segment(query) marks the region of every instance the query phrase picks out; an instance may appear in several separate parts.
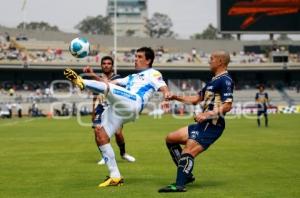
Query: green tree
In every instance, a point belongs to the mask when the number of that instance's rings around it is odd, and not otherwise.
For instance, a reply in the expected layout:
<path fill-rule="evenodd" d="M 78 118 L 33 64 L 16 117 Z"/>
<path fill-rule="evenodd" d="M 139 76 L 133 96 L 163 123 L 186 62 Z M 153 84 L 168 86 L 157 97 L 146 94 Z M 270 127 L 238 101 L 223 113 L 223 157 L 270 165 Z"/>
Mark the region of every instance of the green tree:
<path fill-rule="evenodd" d="M 211 24 L 209 24 L 207 28 L 201 33 L 197 33 L 195 34 L 190 38 L 195 39 L 201 39 L 210 40 L 214 40 L 218 39 L 218 32 L 217 28 L 216 28 Z"/>
<path fill-rule="evenodd" d="M 112 27 L 112 23 L 109 17 L 104 17 L 101 15 L 97 15 L 99 16 L 93 17 L 89 16 L 84 19 L 74 27 L 80 31 L 80 33 L 95 34 L 113 35 Z"/>
<path fill-rule="evenodd" d="M 152 17 L 149 20 L 148 18 L 145 26 L 147 35 L 152 38 L 166 38 L 175 37 L 175 35 L 173 31 L 170 29 L 174 26 L 173 25 L 171 18 L 168 15 L 160 13 L 154 13 Z"/>
<path fill-rule="evenodd" d="M 40 21 L 42 22 L 35 22 L 25 23 L 24 25 L 24 22 L 20 23 L 17 27 L 19 29 L 23 29 L 24 26 L 26 28 L 24 29 L 31 30 L 48 31 L 60 31 L 58 27 L 56 26 L 52 26 L 46 22 Z"/>
<path fill-rule="evenodd" d="M 232 34 L 228 33 L 225 33 L 221 34 L 221 39 L 224 40 L 234 40 L 235 38 Z"/>
<path fill-rule="evenodd" d="M 210 40 L 218 40 L 216 39 L 231 40 L 235 38 L 230 34 L 229 33 L 223 34 L 219 34 L 218 29 L 211 24 L 209 24 L 207 28 L 201 33 L 196 33 L 189 38 L 197 40 L 197 39 Z"/>

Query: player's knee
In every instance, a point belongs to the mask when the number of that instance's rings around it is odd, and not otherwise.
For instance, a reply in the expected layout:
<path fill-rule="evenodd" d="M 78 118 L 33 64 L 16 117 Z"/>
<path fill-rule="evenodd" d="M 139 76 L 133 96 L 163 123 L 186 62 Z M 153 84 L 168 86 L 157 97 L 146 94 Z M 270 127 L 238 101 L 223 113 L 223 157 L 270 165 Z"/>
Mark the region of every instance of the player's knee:
<path fill-rule="evenodd" d="M 100 135 L 99 137 L 97 134 L 96 139 L 97 143 L 101 145 L 103 145 L 109 143 L 109 138 L 105 137 Z"/>
<path fill-rule="evenodd" d="M 103 128 L 104 127 L 96 126 L 95 129 L 96 141 L 100 144 L 104 144 L 109 142 L 109 138 Z"/>
<path fill-rule="evenodd" d="M 100 125 L 96 125 L 94 129 L 95 134 L 100 132 L 101 128 L 101 126 Z"/>
<path fill-rule="evenodd" d="M 192 145 L 186 144 L 188 145 L 184 148 L 182 153 L 186 153 L 192 155 L 194 157 L 195 157 L 199 154 L 205 150 L 201 145 Z"/>
<path fill-rule="evenodd" d="M 171 143 L 172 139 L 172 137 L 171 133 L 167 135 L 165 139 L 166 143 Z"/>

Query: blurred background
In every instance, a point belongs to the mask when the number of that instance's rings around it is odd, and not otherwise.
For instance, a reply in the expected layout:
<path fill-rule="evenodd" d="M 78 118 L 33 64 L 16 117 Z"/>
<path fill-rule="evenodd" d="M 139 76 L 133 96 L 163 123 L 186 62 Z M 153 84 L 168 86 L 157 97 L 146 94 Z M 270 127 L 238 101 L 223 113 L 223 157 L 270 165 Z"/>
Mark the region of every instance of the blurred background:
<path fill-rule="evenodd" d="M 16 116 L 66 116 L 79 114 L 88 115 L 91 110 L 91 105 L 78 105 L 92 97 L 90 92 L 81 93 L 64 80 L 62 72 L 65 67 L 71 67 L 80 73 L 84 65 L 90 65 L 101 74 L 100 65 L 101 56 L 109 55 L 113 56 L 116 62 L 115 72 L 124 77 L 134 71 L 134 57 L 135 49 L 142 46 L 150 46 L 156 51 L 155 68 L 161 71 L 166 81 L 173 92 L 185 94 L 196 94 L 211 76 L 209 71 L 208 62 L 211 52 L 218 49 L 224 49 L 231 53 L 231 61 L 229 71 L 235 82 L 235 106 L 231 113 L 256 113 L 255 98 L 257 86 L 263 84 L 269 94 L 270 102 L 269 113 L 300 113 L 300 16 L 299 12 L 300 2 L 296 0 L 259 0 L 255 1 L 219 0 L 200 1 L 196 0 L 182 1 L 160 0 L 87 0 L 82 3 L 75 3 L 71 0 L 55 0 L 49 1 L 27 0 L 1 0 L 0 30 L 0 117 L 9 118 Z M 86 37 L 91 44 L 91 55 L 83 59 L 76 59 L 69 52 L 69 42 L 74 38 L 80 36 Z M 189 113 L 189 108 L 181 104 L 175 104 L 171 107 L 179 114 Z M 160 111 L 160 107 L 151 105 L 143 112 L 152 114 Z M 161 99 L 159 94 L 154 94 L 152 101 L 158 104 Z"/>

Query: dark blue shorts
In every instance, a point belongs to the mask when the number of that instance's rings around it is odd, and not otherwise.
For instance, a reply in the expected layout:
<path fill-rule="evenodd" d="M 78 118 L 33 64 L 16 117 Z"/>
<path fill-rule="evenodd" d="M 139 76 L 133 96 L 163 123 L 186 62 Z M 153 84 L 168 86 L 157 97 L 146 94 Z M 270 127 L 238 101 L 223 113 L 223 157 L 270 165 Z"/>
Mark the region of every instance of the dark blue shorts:
<path fill-rule="evenodd" d="M 102 114 L 104 110 L 104 109 L 103 105 L 99 104 L 99 106 L 98 104 L 95 110 L 95 119 L 93 121 L 92 128 L 94 128 L 97 126 L 95 125 L 99 125 L 101 124 L 101 120 Z"/>
<path fill-rule="evenodd" d="M 259 110 L 261 111 L 257 111 L 257 116 L 261 116 L 262 114 L 266 116 L 267 116 L 267 110 Z"/>
<path fill-rule="evenodd" d="M 188 126 L 188 131 L 189 139 L 195 140 L 197 142 L 206 150 L 212 144 L 221 136 L 224 129 L 224 127 L 222 126 L 214 125 L 208 122 L 203 122 L 205 123 L 201 123 L 193 124 Z"/>

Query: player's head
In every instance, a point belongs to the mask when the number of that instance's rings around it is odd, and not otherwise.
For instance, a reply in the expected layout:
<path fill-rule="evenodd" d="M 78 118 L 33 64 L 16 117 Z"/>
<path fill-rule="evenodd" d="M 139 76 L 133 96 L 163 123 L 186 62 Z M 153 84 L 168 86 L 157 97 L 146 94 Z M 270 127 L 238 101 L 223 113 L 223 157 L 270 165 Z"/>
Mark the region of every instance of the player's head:
<path fill-rule="evenodd" d="M 210 68 L 213 73 L 215 73 L 220 70 L 227 70 L 228 65 L 230 61 L 230 57 L 229 53 L 223 50 L 219 50 L 221 51 L 214 51 L 211 55 L 209 63 L 210 64 Z"/>
<path fill-rule="evenodd" d="M 138 69 L 151 68 L 155 57 L 154 51 L 149 47 L 142 47 L 136 50 L 135 59 L 135 68 Z"/>
<path fill-rule="evenodd" d="M 105 74 L 109 74 L 113 72 L 113 66 L 114 62 L 112 58 L 113 57 L 108 56 L 104 56 L 101 60 L 101 64 L 102 72 Z"/>
<path fill-rule="evenodd" d="M 260 84 L 258 87 L 259 91 L 261 92 L 265 91 L 263 90 L 265 89 L 263 84 Z"/>

